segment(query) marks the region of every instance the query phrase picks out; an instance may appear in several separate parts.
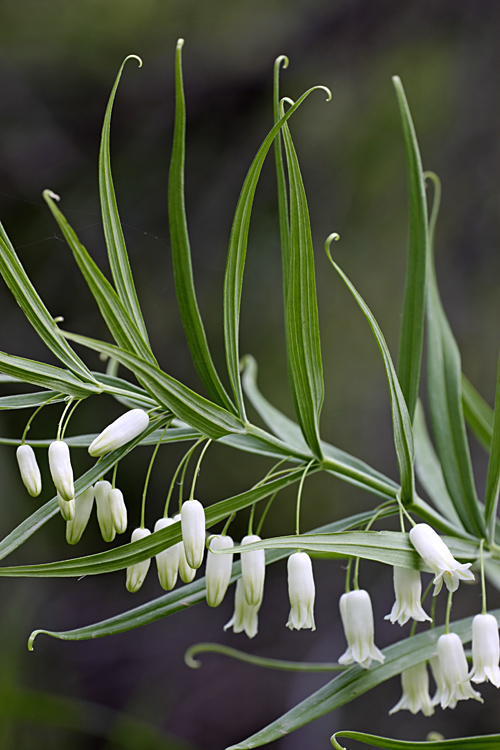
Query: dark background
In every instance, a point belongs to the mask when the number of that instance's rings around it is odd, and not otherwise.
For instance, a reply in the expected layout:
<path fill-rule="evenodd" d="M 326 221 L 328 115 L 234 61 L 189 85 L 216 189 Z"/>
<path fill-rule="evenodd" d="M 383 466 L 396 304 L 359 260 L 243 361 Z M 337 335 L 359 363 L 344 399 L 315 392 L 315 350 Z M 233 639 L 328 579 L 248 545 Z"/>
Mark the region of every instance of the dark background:
<path fill-rule="evenodd" d="M 77 3 L 49 0 L 4 1 L 0 6 L 0 216 L 34 282 L 54 315 L 64 315 L 66 328 L 94 336 L 106 336 L 97 310 L 40 195 L 48 187 L 62 196 L 61 207 L 96 260 L 106 267 L 97 188 L 97 156 L 104 109 L 120 62 L 131 52 L 144 58 L 142 70 L 129 61 L 119 89 L 113 117 L 111 150 L 115 185 L 135 278 L 155 353 L 165 370 L 196 389 L 200 387 L 189 358 L 175 299 L 169 253 L 166 190 L 173 118 L 173 66 L 176 39 L 184 36 L 184 74 L 188 109 L 186 199 L 199 301 L 215 360 L 223 371 L 222 283 L 232 215 L 247 168 L 272 122 L 272 66 L 278 54 L 288 54 L 291 66 L 282 75 L 282 94 L 296 98 L 313 84 L 330 86 L 334 100 L 314 93 L 293 119 L 292 128 L 309 199 L 315 245 L 326 392 L 322 421 L 322 436 L 396 478 L 386 380 L 378 351 L 364 318 L 325 260 L 321 246 L 332 230 L 342 235 L 334 253 L 373 310 L 396 356 L 407 240 L 407 201 L 403 140 L 391 76 L 397 73 L 403 81 L 420 141 L 424 167 L 438 172 L 444 184 L 437 245 L 437 268 L 444 302 L 462 352 L 464 371 L 492 403 L 498 350 L 498 277 L 500 7 L 493 1 L 261 0 L 82 0 Z M 337 607 L 345 571 L 339 563 L 317 560 L 317 632 L 289 633 L 284 627 L 288 612 L 284 562 L 270 568 L 257 639 L 221 632 L 232 612 L 232 591 L 217 611 L 202 605 L 139 630 L 94 642 L 67 643 L 39 637 L 33 655 L 24 646 L 33 628 L 68 629 L 105 618 L 162 594 L 152 569 L 140 594 L 127 594 L 121 572 L 83 581 L 2 579 L 0 735 L 4 748 L 112 748 L 123 727 L 120 716 L 104 709 L 122 711 L 173 735 L 172 746 L 216 750 L 248 736 L 325 682 L 325 677 L 270 672 L 209 655 L 197 673 L 183 666 L 184 649 L 197 641 L 218 641 L 267 656 L 334 662 L 345 648 Z M 257 193 L 243 294 L 241 350 L 258 358 L 262 391 L 290 416 L 293 412 L 287 382 L 282 318 L 280 257 L 273 161 L 265 167 Z M 401 691 L 395 680 L 275 744 L 283 750 L 326 747 L 334 729 L 346 728 L 420 740 L 433 728 L 450 737 L 498 730 L 498 693 L 483 685 L 484 707 L 467 702 L 427 720 L 403 712 L 387 718 Z M 204 502 L 213 502 L 249 488 L 271 466 L 267 460 L 215 446 L 208 452 L 198 486 Z M 304 530 L 374 504 L 376 500 L 327 476 L 307 481 L 302 505 Z M 75 551 L 65 545 L 63 520 L 56 518 L 6 562 L 40 562 L 102 550 L 95 518 Z M 11 353 L 51 361 L 4 286 L 0 291 L 0 348 Z M 0 532 L 4 535 L 38 506 L 22 489 L 11 447 L 0 452 L 3 493 Z M 391 573 L 385 567 L 361 563 L 361 583 L 373 596 L 378 646 L 393 642 L 401 631 L 381 620 L 392 605 Z M 141 448 L 120 469 L 119 482 L 128 502 L 131 525 L 138 524 L 140 495 L 150 450 Z M 160 451 L 149 493 L 147 523 L 153 526 L 183 447 L 177 446 Z M 97 432 L 122 409 L 104 397 L 90 400 L 75 413 L 70 432 Z M 268 535 L 293 532 L 295 490 L 278 497 L 264 531 Z M 64 727 L 72 714 L 67 705 L 45 710 L 38 692 L 15 694 L 20 688 L 89 703 L 72 704 L 83 730 Z M 34 422 L 32 437 L 53 437 L 61 411 L 55 406 Z M 479 612 L 478 586 L 455 597 L 454 617 Z M 1 414 L 0 435 L 19 438 L 28 414 Z M 479 492 L 484 487 L 485 457 L 472 440 Z M 77 473 L 90 465 L 84 454 L 73 456 Z M 245 533 L 246 515 L 234 525 L 234 537 Z M 82 352 L 93 367 L 103 367 L 94 355 Z M 128 731 L 128 747 L 142 747 Z M 40 501 L 52 496 L 48 480 Z M 491 591 L 489 605 L 498 607 L 498 596 Z"/>

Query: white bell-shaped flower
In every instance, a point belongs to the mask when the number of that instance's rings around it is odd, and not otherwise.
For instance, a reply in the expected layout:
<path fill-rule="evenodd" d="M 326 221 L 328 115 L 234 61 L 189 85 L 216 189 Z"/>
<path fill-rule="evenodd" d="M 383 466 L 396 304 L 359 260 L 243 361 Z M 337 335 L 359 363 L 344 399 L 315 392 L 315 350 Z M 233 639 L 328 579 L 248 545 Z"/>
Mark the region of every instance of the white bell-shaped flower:
<path fill-rule="evenodd" d="M 367 591 L 361 589 L 345 593 L 340 597 L 339 608 L 348 647 L 344 654 L 339 659 L 339 664 L 348 665 L 356 662 L 366 669 L 370 667 L 372 659 L 384 663 L 385 657 L 374 643 L 374 623 L 372 606 L 370 597 Z"/>
<path fill-rule="evenodd" d="M 429 662 L 431 669 L 432 675 L 436 684 L 436 691 L 432 699 L 432 705 L 435 706 L 440 704 L 447 690 L 446 684 L 440 664 L 438 655 L 437 654 L 430 658 Z"/>
<path fill-rule="evenodd" d="M 117 533 L 121 534 L 125 532 L 127 528 L 128 517 L 127 516 L 127 510 L 123 495 L 123 493 L 118 488 L 114 488 L 109 491 L 108 500 L 112 522 Z"/>
<path fill-rule="evenodd" d="M 60 511 L 61 515 L 66 522 L 70 521 L 74 519 L 75 513 L 75 500 L 73 499 L 69 501 L 64 500 L 58 492 L 57 497 Z"/>
<path fill-rule="evenodd" d="M 458 701 L 472 698 L 479 701 L 483 702 L 480 694 L 472 688 L 468 675 L 468 666 L 462 643 L 457 633 L 448 633 L 440 636 L 438 640 L 437 651 L 441 673 L 442 687 L 440 694 L 440 703 L 442 708 L 455 708 Z"/>
<path fill-rule="evenodd" d="M 196 569 L 200 567 L 202 563 L 205 547 L 205 514 L 203 506 L 199 501 L 193 499 L 183 503 L 181 509 L 181 525 L 183 542 L 187 563 L 191 568 Z"/>
<path fill-rule="evenodd" d="M 184 545 L 182 541 L 177 544 L 179 560 L 179 575 L 181 579 L 184 583 L 189 583 L 195 578 L 196 574 L 196 569 L 191 568 L 187 561 Z M 181 520 L 181 514 L 177 514 L 173 517 L 175 522 Z"/>
<path fill-rule="evenodd" d="M 113 486 L 106 480 L 101 480 L 95 484 L 94 489 L 98 522 L 103 540 L 107 542 L 113 541 L 115 537 L 116 531 L 111 510 L 111 506 L 109 500 L 109 496 Z"/>
<path fill-rule="evenodd" d="M 132 409 L 121 416 L 105 428 L 94 440 L 90 445 L 88 449 L 89 454 L 94 457 L 98 457 L 106 454 L 121 447 L 138 436 L 148 427 L 149 421 L 149 416 L 143 409 Z"/>
<path fill-rule="evenodd" d="M 16 456 L 22 480 L 29 494 L 33 497 L 39 496 L 42 488 L 41 475 L 33 448 L 28 445 L 24 444 L 17 447 Z"/>
<path fill-rule="evenodd" d="M 74 492 L 73 473 L 71 464 L 69 447 L 63 440 L 57 440 L 50 443 L 48 454 L 50 471 L 56 490 L 63 500 L 70 502 L 74 497 Z"/>
<path fill-rule="evenodd" d="M 261 602 L 263 595 L 263 589 L 265 577 L 265 550 L 253 550 L 248 552 L 241 551 L 241 567 L 243 586 L 247 603 L 254 606 Z M 257 535 L 246 535 L 241 542 L 241 549 L 246 545 L 261 541 L 261 537 Z"/>
<path fill-rule="evenodd" d="M 75 499 L 75 510 L 74 517 L 66 523 L 66 539 L 68 543 L 74 545 L 79 541 L 88 523 L 92 511 L 94 500 L 94 487 L 92 486 L 78 495 Z"/>
<path fill-rule="evenodd" d="M 232 617 L 224 627 L 224 631 L 232 627 L 234 633 L 239 633 L 244 631 L 250 639 L 256 636 L 258 629 L 258 613 L 261 607 L 262 599 L 255 605 L 248 604 L 245 594 L 243 582 L 241 578 L 236 582 L 235 595 L 234 612 Z"/>
<path fill-rule="evenodd" d="M 417 621 L 431 621 L 431 619 L 423 609 L 421 602 L 421 577 L 418 571 L 406 568 L 393 567 L 393 580 L 396 599 L 391 611 L 384 619 L 389 620 L 393 623 L 398 622 L 401 627 L 411 618 Z"/>
<path fill-rule="evenodd" d="M 288 620 L 286 624 L 288 628 L 297 630 L 305 628 L 316 629 L 314 617 L 315 586 L 311 560 L 308 554 L 304 552 L 296 552 L 289 557 L 287 565 L 288 575 L 288 589 L 291 608 Z"/>
<path fill-rule="evenodd" d="M 401 672 L 402 696 L 398 703 L 389 711 L 389 716 L 400 710 L 409 710 L 413 715 L 421 711 L 426 716 L 431 716 L 434 712 L 433 705 L 429 693 L 429 677 L 426 662 L 422 662 Z"/>
<path fill-rule="evenodd" d="M 472 563 L 460 564 L 453 556 L 445 543 L 432 527 L 424 523 L 413 526 L 409 533 L 410 542 L 435 574 L 434 582 L 434 597 L 440 592 L 443 581 L 450 592 L 456 591 L 460 580 L 474 580 L 474 574 L 469 570 Z"/>
<path fill-rule="evenodd" d="M 499 667 L 500 653 L 500 644 L 498 623 L 495 617 L 490 614 L 478 614 L 473 618 L 472 633 L 472 645 L 473 667 L 469 677 L 473 682 L 478 683 L 489 681 L 498 688 L 500 687 L 500 671 Z"/>
<path fill-rule="evenodd" d="M 168 591 L 174 588 L 178 577 L 180 548 L 183 546 L 181 541 L 169 547 L 156 555 L 156 560 L 159 582 L 163 589 Z M 175 523 L 173 518 L 159 518 L 155 524 L 154 528 L 154 532 L 159 531 Z"/>
<path fill-rule="evenodd" d="M 233 557 L 233 554 L 215 554 L 219 550 L 225 550 L 233 548 L 234 544 L 232 538 L 226 535 L 215 535 L 210 539 L 206 565 L 206 596 L 207 604 L 212 607 L 217 607 L 223 600 L 231 577 Z"/>
<path fill-rule="evenodd" d="M 149 558 L 126 568 L 126 587 L 129 592 L 134 593 L 138 591 L 143 584 L 151 563 L 151 559 Z M 146 528 L 136 528 L 132 533 L 131 538 L 131 542 L 135 542 L 143 539 L 151 535 L 151 531 Z"/>

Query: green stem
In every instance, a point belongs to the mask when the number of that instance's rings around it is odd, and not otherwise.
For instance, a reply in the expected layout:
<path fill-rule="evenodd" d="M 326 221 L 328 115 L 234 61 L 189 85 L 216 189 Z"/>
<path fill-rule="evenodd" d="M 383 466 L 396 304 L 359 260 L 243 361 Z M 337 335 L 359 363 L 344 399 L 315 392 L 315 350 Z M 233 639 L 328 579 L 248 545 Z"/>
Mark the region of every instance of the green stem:
<path fill-rule="evenodd" d="M 347 668 L 337 663 L 319 663 L 297 662 L 266 658 L 250 654 L 216 643 L 201 643 L 191 646 L 185 653 L 185 661 L 188 666 L 192 668 L 199 668 L 202 663 L 193 657 L 200 653 L 207 653 L 211 652 L 220 654 L 262 667 L 289 671 L 308 672 L 323 672 L 342 671 Z"/>
<path fill-rule="evenodd" d="M 350 582 L 351 572 L 353 559 L 351 556 L 348 561 L 346 572 L 345 589 L 345 593 L 350 593 L 351 589 L 350 586 Z"/>
<path fill-rule="evenodd" d="M 142 496 L 141 513 L 141 523 L 140 528 L 143 529 L 145 528 L 145 514 L 146 498 L 147 490 L 154 462 L 163 438 L 166 431 L 168 429 L 169 423 L 167 423 L 159 440 L 155 447 L 149 464 L 145 480 L 143 492 Z"/>
<path fill-rule="evenodd" d="M 448 595 L 445 624 L 445 634 L 449 634 L 449 626 L 452 604 L 453 592 L 450 591 Z"/>
<path fill-rule="evenodd" d="M 482 601 L 482 613 L 483 615 L 487 613 L 486 588 L 485 578 L 484 559 L 484 539 L 481 539 L 480 544 L 480 561 L 481 579 Z"/>
<path fill-rule="evenodd" d="M 229 516 L 229 517 L 222 531 L 221 535 L 223 536 L 227 535 L 227 532 L 230 525 L 236 516 L 236 511 Z"/>
<path fill-rule="evenodd" d="M 177 477 L 183 466 L 185 466 L 190 457 L 195 449 L 204 439 L 200 439 L 188 450 L 182 458 L 177 467 L 172 478 L 166 500 L 164 508 L 164 518 L 168 517 L 168 513 L 169 505 Z"/>
<path fill-rule="evenodd" d="M 22 436 L 21 443 L 23 446 L 32 422 L 38 413 L 48 404 L 59 395 L 57 394 L 50 399 L 46 402 L 37 408 L 34 412 L 30 417 L 26 425 Z"/>
<path fill-rule="evenodd" d="M 247 534 L 249 535 L 247 536 L 252 536 L 253 534 L 253 524 L 255 512 L 256 505 L 255 502 L 252 506 L 249 518 Z"/>
<path fill-rule="evenodd" d="M 117 472 L 119 461 L 117 461 L 113 469 L 112 480 L 111 485 L 112 483 L 112 488 L 115 489 Z"/>
<path fill-rule="evenodd" d="M 60 440 L 62 439 L 61 434 L 62 426 L 67 412 L 73 402 L 73 397 L 70 397 L 64 409 L 58 424 L 57 434 L 56 436 L 56 440 Z"/>
<path fill-rule="evenodd" d="M 354 590 L 359 590 L 359 585 L 358 581 L 359 575 L 359 568 L 360 558 L 356 557 L 355 561 L 354 570 L 354 578 L 353 582 Z"/>
<path fill-rule="evenodd" d="M 71 409 L 66 420 L 63 429 L 62 427 L 61 438 L 59 439 L 63 440 L 64 438 L 65 432 L 69 423 L 70 420 L 74 412 L 78 406 L 83 400 L 84 399 L 78 399 Z"/>
<path fill-rule="evenodd" d="M 300 533 L 300 510 L 302 494 L 304 483 L 307 473 L 309 469 L 315 461 L 313 458 L 307 465 L 302 475 L 299 485 L 297 497 L 296 508 L 296 534 L 299 535 Z"/>
<path fill-rule="evenodd" d="M 278 493 L 279 492 L 275 492 L 270 498 L 263 512 L 257 528 L 256 535 L 260 536 L 263 525 L 267 515 L 274 500 Z"/>
<path fill-rule="evenodd" d="M 194 493 L 197 479 L 200 469 L 201 463 L 206 452 L 208 448 L 212 441 L 212 439 L 208 439 L 206 444 L 203 448 L 201 452 L 197 463 L 195 469 L 190 493 L 189 500 L 194 500 Z"/>

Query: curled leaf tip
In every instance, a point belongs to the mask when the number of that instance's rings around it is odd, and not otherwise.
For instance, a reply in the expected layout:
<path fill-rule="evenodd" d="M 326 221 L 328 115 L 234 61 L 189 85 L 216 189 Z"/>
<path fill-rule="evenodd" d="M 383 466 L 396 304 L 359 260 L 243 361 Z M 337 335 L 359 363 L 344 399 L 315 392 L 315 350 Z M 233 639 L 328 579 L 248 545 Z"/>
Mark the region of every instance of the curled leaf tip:
<path fill-rule="evenodd" d="M 181 49 L 183 46 L 185 41 L 183 38 L 179 38 L 177 41 L 177 49 Z"/>
<path fill-rule="evenodd" d="M 49 198 L 53 200 L 59 201 L 61 200 L 60 196 L 51 190 L 50 189 L 45 189 L 47 190 L 44 190 L 42 195 L 46 201 L 48 197 Z"/>
<path fill-rule="evenodd" d="M 125 64 L 128 60 L 133 59 L 137 60 L 139 64 L 139 68 L 142 67 L 143 63 L 142 59 L 138 55 L 132 54 L 130 55 L 128 55 L 124 60 L 123 65 L 125 65 Z"/>
<path fill-rule="evenodd" d="M 280 55 L 276 58 L 275 63 L 277 67 L 281 66 L 284 70 L 288 67 L 289 63 L 289 58 L 285 55 Z"/>
<path fill-rule="evenodd" d="M 196 645 L 189 648 L 185 653 L 184 658 L 185 664 L 189 667 L 193 669 L 197 669 L 201 667 L 201 661 L 194 658 L 194 655 L 201 650 L 199 646 Z"/>
<path fill-rule="evenodd" d="M 38 629 L 40 630 L 34 630 L 31 634 L 28 641 L 28 647 L 29 651 L 33 651 L 34 649 L 33 645 L 35 639 L 38 634 L 46 632 L 47 631 L 42 630 Z"/>
<path fill-rule="evenodd" d="M 330 259 L 331 261 L 331 255 L 330 246 L 332 242 L 333 241 L 337 241 L 340 239 L 340 235 L 335 232 L 330 234 L 327 238 L 325 242 L 325 251 L 327 255 Z"/>
<path fill-rule="evenodd" d="M 392 80 L 395 85 L 398 84 L 400 85 L 401 84 L 401 80 L 399 76 L 398 75 L 394 75 L 393 77 L 392 75 Z"/>

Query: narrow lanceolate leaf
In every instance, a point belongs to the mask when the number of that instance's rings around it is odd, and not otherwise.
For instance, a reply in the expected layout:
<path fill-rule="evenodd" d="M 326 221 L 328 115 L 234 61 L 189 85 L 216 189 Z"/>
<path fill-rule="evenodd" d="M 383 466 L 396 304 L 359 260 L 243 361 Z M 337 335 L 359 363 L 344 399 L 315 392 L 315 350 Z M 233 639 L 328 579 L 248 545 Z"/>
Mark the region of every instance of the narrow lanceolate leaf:
<path fill-rule="evenodd" d="M 0 352 L 0 372 L 25 382 L 67 395 L 79 398 L 84 398 L 94 393 L 98 393 L 102 391 L 100 384 L 95 379 L 81 380 L 71 372 L 60 368 L 33 360 L 15 356 Z"/>
<path fill-rule="evenodd" d="M 69 345 L 60 335 L 53 318 L 47 309 L 27 275 L 1 223 L 0 224 L 0 272 L 10 290 L 29 321 L 44 342 L 60 361 L 66 367 L 81 378 L 89 382 L 93 381 L 90 371 Z"/>
<path fill-rule="evenodd" d="M 306 442 L 315 456 L 321 460 L 322 454 L 319 427 L 319 421 L 324 395 L 324 388 L 314 262 L 314 256 L 307 200 L 297 157 L 288 126 L 284 124 L 283 133 L 289 180 L 290 208 L 290 225 L 288 271 L 288 282 L 285 294 L 285 322 L 287 346 L 288 369 L 296 415 Z"/>
<path fill-rule="evenodd" d="M 331 98 L 330 92 L 319 85 L 308 90 L 291 106 L 270 131 L 258 151 L 247 174 L 240 194 L 233 221 L 228 251 L 224 283 L 224 330 L 226 354 L 229 377 L 240 416 L 244 420 L 245 414 L 239 367 L 239 329 L 241 294 L 251 213 L 256 188 L 265 158 L 275 138 L 283 125 L 309 95 L 313 91 L 317 89 L 326 90 Z"/>
<path fill-rule="evenodd" d="M 52 391 L 44 391 L 39 393 L 19 394 L 0 397 L 0 410 L 4 410 L 30 408 L 35 408 L 49 402 L 56 403 L 65 399 L 65 395 Z"/>
<path fill-rule="evenodd" d="M 462 405 L 465 419 L 467 423 L 476 437 L 486 450 L 490 451 L 493 432 L 493 428 L 494 416 L 491 408 L 466 377 L 462 374 L 461 385 L 462 383 Z"/>
<path fill-rule="evenodd" d="M 158 366 L 130 352 L 126 352 L 113 345 L 86 337 L 64 332 L 66 337 L 89 348 L 112 357 L 130 370 L 149 393 L 155 396 L 159 403 L 167 408 L 176 416 L 205 435 L 214 439 L 231 432 L 244 432 L 244 426 L 236 416 L 199 395 L 172 377 L 163 372 Z"/>
<path fill-rule="evenodd" d="M 205 600 L 205 577 L 183 586 L 150 602 L 131 609 L 121 614 L 93 624 L 67 631 L 59 631 L 37 630 L 30 636 L 30 649 L 37 634 L 42 633 L 64 640 L 83 640 L 116 634 L 145 625 Z M 339 531 L 365 524 L 371 518 L 371 511 L 348 517 L 314 530 L 316 532 Z M 274 550 L 266 553 L 266 565 L 288 556 L 288 551 Z M 237 560 L 232 567 L 232 582 L 241 576 L 241 563 Z"/>
<path fill-rule="evenodd" d="M 469 532 L 482 537 L 485 532 L 485 524 L 476 493 L 462 407 L 461 378 L 461 361 L 458 347 L 441 304 L 434 267 L 433 248 L 434 231 L 439 205 L 440 191 L 438 178 L 428 173 L 435 185 L 435 197 L 429 232 L 430 260 L 428 267 L 427 313 L 428 363 L 428 394 L 431 419 L 436 447 L 447 487 L 463 526 Z"/>
<path fill-rule="evenodd" d="M 437 509 L 451 521 L 460 528 L 460 521 L 448 492 L 440 464 L 428 433 L 422 404 L 418 400 L 413 425 L 415 448 L 415 470 L 419 480 Z"/>
<path fill-rule="evenodd" d="M 279 132 L 274 143 L 274 148 L 277 179 L 278 201 L 280 236 L 282 256 L 283 280 L 283 289 L 285 298 L 288 285 L 289 255 L 290 229 L 290 223 L 287 192 L 282 147 L 282 136 Z M 279 79 L 280 69 L 282 65 L 285 70 L 290 62 L 286 56 L 282 55 L 275 60 L 274 69 L 273 104 L 274 122 L 277 123 L 281 117 L 280 106 Z"/>
<path fill-rule="evenodd" d="M 211 399 L 228 410 L 234 412 L 234 407 L 225 390 L 214 367 L 197 301 L 193 277 L 190 246 L 185 208 L 184 191 L 186 109 L 183 86 L 181 52 L 184 40 L 180 39 L 177 44 L 176 55 L 176 106 L 173 144 L 169 175 L 168 196 L 168 209 L 172 256 L 176 294 L 184 328 L 188 344 L 195 367 Z"/>
<path fill-rule="evenodd" d="M 494 539 L 495 526 L 497 515 L 498 500 L 500 485 L 500 360 L 499 358 L 494 416 L 493 433 L 490 456 L 488 466 L 486 487 L 485 494 L 485 523 L 487 527 L 491 525 L 491 538 Z"/>
<path fill-rule="evenodd" d="M 398 76 L 392 78 L 395 88 L 401 115 L 406 156 L 409 204 L 409 231 L 408 256 L 401 327 L 398 366 L 398 378 L 407 403 L 410 418 L 413 422 L 418 393 L 421 364 L 425 306 L 426 270 L 428 254 L 427 213 L 427 204 L 421 160 L 416 134 L 403 87 Z"/>
<path fill-rule="evenodd" d="M 414 454 L 412 427 L 405 398 L 401 389 L 388 347 L 381 330 L 366 303 L 345 274 L 333 260 L 330 253 L 330 243 L 334 236 L 333 235 L 327 239 L 326 251 L 331 264 L 343 280 L 355 299 L 366 318 L 373 332 L 383 359 L 385 369 L 389 387 L 395 448 L 398 462 L 401 482 L 401 498 L 404 504 L 411 504 L 414 499 L 415 491 L 414 470 L 413 466 Z"/>
<path fill-rule="evenodd" d="M 427 660 L 436 653 L 437 640 L 446 628 L 442 626 L 402 640 L 384 649 L 385 660 L 383 664 L 372 665 L 368 671 L 356 664 L 349 667 L 341 674 L 329 682 L 265 728 L 226 750 L 247 750 L 265 745 L 336 709 L 407 669 Z M 472 616 L 453 623 L 453 630 L 465 644 L 472 639 Z M 500 616 L 500 609 L 491 612 L 498 620 Z M 388 703 L 387 710 L 393 707 Z M 487 750 L 493 750 L 491 745 Z M 480 745 L 474 750 L 479 750 Z"/>
<path fill-rule="evenodd" d="M 445 740 L 415 741 L 404 741 L 387 738 L 361 732 L 349 731 L 338 731 L 331 738 L 332 746 L 338 750 L 346 750 L 338 741 L 339 737 L 356 740 L 367 745 L 384 748 L 384 750 L 496 750 L 500 745 L 500 734 L 476 736 Z"/>
<path fill-rule="evenodd" d="M 110 131 L 112 111 L 116 93 L 125 64 L 130 59 L 136 59 L 142 67 L 142 60 L 135 55 L 129 55 L 121 65 L 110 96 L 105 114 L 102 131 L 99 158 L 99 187 L 103 228 L 111 272 L 119 298 L 146 343 L 148 342 L 148 337 L 137 295 L 133 278 L 117 205 L 111 169 L 110 154 Z"/>
<path fill-rule="evenodd" d="M 54 202 L 54 194 L 49 190 L 45 190 L 43 196 L 59 226 L 91 291 L 98 305 L 104 320 L 117 344 L 124 349 L 132 351 L 149 361 L 154 363 L 155 359 L 150 347 L 146 342 L 112 286 L 100 270 L 78 238 L 76 234 Z"/>

